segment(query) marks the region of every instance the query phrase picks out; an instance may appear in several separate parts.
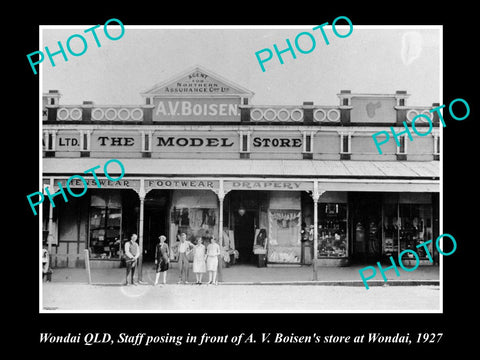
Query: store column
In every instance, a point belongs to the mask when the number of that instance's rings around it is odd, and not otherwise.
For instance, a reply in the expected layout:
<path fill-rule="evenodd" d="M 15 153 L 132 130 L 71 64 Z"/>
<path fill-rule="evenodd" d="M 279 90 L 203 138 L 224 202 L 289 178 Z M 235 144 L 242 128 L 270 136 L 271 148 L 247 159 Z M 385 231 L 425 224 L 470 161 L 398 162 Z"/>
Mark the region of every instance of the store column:
<path fill-rule="evenodd" d="M 314 281 L 318 280 L 317 258 L 318 256 L 318 205 L 319 197 L 326 191 L 319 191 L 318 186 L 318 182 L 314 180 L 314 186 L 312 196 L 314 207 L 314 224 L 313 245 L 314 249 L 313 254 L 313 279 Z"/>
<path fill-rule="evenodd" d="M 53 230 L 52 232 L 53 224 L 53 210 L 52 203 L 50 200 L 49 204 L 49 208 L 48 229 L 48 234 L 47 239 L 48 253 L 51 259 L 52 248 Z M 54 179 L 50 178 L 49 190 L 53 195 L 54 191 Z"/>
<path fill-rule="evenodd" d="M 219 227 L 218 232 L 219 230 L 218 239 L 218 243 L 220 247 L 220 248 L 222 252 L 223 246 L 223 203 L 225 195 L 223 185 L 223 179 L 220 179 L 219 183 L 219 187 L 218 191 L 214 191 L 217 195 L 219 202 Z M 219 257 L 218 266 L 217 277 L 217 281 L 220 282 L 223 280 L 222 267 L 223 269 L 223 258 L 222 253 Z"/>
<path fill-rule="evenodd" d="M 140 188 L 139 195 L 140 203 L 139 226 L 139 235 L 138 233 L 140 255 L 138 261 L 138 279 L 139 283 L 142 282 L 143 262 L 143 244 L 144 222 L 144 201 L 146 195 L 144 185 L 144 179 L 140 179 Z"/>

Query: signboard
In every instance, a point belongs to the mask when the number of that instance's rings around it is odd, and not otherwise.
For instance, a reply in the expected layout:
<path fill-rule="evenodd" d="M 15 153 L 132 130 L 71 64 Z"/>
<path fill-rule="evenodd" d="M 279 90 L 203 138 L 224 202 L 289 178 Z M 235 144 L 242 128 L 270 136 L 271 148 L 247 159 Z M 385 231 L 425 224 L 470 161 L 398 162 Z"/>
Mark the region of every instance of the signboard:
<path fill-rule="evenodd" d="M 154 131 L 151 135 L 151 146 L 150 148 L 152 152 L 219 152 L 239 152 L 239 136 L 237 132 L 233 131 L 222 131 L 218 132 L 206 131 L 192 131 L 188 133 L 181 131 Z M 91 136 L 91 151 L 103 151 L 140 152 L 142 149 L 142 139 L 139 131 L 126 131 L 122 132 L 102 131 L 95 131 Z M 69 144 L 76 143 L 78 136 L 68 135 L 64 136 L 69 139 Z M 57 137 L 61 137 L 63 142 L 67 141 L 60 131 Z M 70 146 L 67 150 L 79 150 L 78 146 L 74 147 Z M 63 148 L 56 148 L 59 150 Z"/>
<path fill-rule="evenodd" d="M 164 86 L 161 90 L 166 94 L 172 94 L 177 95 L 181 94 L 186 95 L 201 94 L 203 95 L 234 94 L 238 92 L 229 85 L 210 76 L 203 71 L 197 69 L 189 74 Z"/>
<path fill-rule="evenodd" d="M 94 131 L 91 135 L 91 151 L 103 151 L 107 150 L 112 151 L 132 151 L 141 152 L 141 135 L 139 131 L 128 131 L 130 132 L 120 131 L 117 132 L 113 131 Z"/>
<path fill-rule="evenodd" d="M 155 107 L 153 111 L 153 121 L 240 121 L 240 98 L 155 98 L 153 102 Z"/>
<path fill-rule="evenodd" d="M 185 131 L 181 130 L 173 131 L 152 131 L 150 136 L 143 144 L 140 130 L 95 130 L 91 133 L 90 144 L 90 152 L 120 152 L 139 153 L 146 148 L 153 153 L 157 152 L 166 153 L 231 153 L 240 152 L 241 135 L 235 130 L 205 131 Z M 300 154 L 303 150 L 303 136 L 297 132 L 292 133 L 282 132 L 252 131 L 250 138 L 250 152 L 255 153 L 290 153 Z M 80 135 L 78 131 L 66 130 L 58 130 L 56 136 L 56 151 L 80 151 Z M 317 146 L 327 140 L 316 141 Z M 339 146 L 332 146 L 336 150 Z"/>
<path fill-rule="evenodd" d="M 277 152 L 281 153 L 288 152 L 300 153 L 303 149 L 303 138 L 301 134 L 290 133 L 286 132 L 253 132 L 251 138 L 251 152 Z"/>
<path fill-rule="evenodd" d="M 213 152 L 217 153 L 228 152 L 238 152 L 240 147 L 239 142 L 239 134 L 233 131 L 228 132 L 192 132 L 188 133 L 182 132 L 155 132 L 152 137 L 152 151 L 171 152 Z"/>
<path fill-rule="evenodd" d="M 291 190 L 302 191 L 313 191 L 313 182 L 289 181 L 276 181 L 254 180 L 240 180 L 236 181 L 224 180 L 224 188 L 226 191 L 235 190 L 282 190 L 287 191 Z"/>
<path fill-rule="evenodd" d="M 396 122 L 396 110 L 393 108 L 396 106 L 396 102 L 395 98 L 388 97 L 390 98 L 373 97 L 369 98 L 361 97 L 362 98 L 352 97 L 351 102 L 352 107 L 351 114 L 351 122 L 355 122 L 372 123 L 376 122 L 380 123 L 385 122 Z"/>
<path fill-rule="evenodd" d="M 199 67 L 197 67 L 181 75 L 176 78 L 157 85 L 143 94 L 151 98 L 154 106 L 153 113 L 153 121 L 240 121 L 240 110 L 241 98 L 252 96 L 251 92 L 216 75 Z"/>
<path fill-rule="evenodd" d="M 58 131 L 56 137 L 56 151 L 80 151 L 80 136 L 78 131 Z"/>
<path fill-rule="evenodd" d="M 139 190 L 140 188 L 140 180 L 125 179 L 121 179 L 117 181 L 111 181 L 105 178 L 97 177 L 100 184 L 100 189 L 105 188 L 111 189 L 114 188 L 125 188 Z M 84 184 L 81 179 L 75 178 L 70 181 L 69 186 L 71 188 L 84 188 Z M 86 182 L 89 189 L 93 188 L 97 189 L 99 188 L 94 178 L 88 178 L 82 175 Z M 63 188 L 66 189 L 66 183 L 68 179 L 54 179 L 54 184 L 57 189 L 58 187 L 58 182 L 60 182 Z"/>
<path fill-rule="evenodd" d="M 194 189 L 198 190 L 211 189 L 219 189 L 219 180 L 186 179 L 181 179 L 159 178 L 155 178 L 153 179 L 145 179 L 144 185 L 147 192 L 151 189 Z"/>

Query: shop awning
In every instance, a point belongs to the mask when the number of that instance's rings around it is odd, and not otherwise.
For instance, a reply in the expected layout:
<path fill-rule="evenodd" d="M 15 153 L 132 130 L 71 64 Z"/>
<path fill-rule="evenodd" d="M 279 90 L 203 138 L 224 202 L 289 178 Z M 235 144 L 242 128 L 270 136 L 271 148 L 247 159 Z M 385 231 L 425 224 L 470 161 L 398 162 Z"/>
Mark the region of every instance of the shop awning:
<path fill-rule="evenodd" d="M 217 177 L 252 177 L 303 178 L 316 179 L 320 178 L 331 179 L 339 178 L 348 179 L 420 179 L 439 180 L 440 174 L 440 161 L 332 161 L 310 160 L 265 160 L 243 159 L 126 159 L 120 159 L 125 168 L 126 176 L 179 176 L 186 177 L 190 176 Z M 109 159 L 89 158 L 43 158 L 43 176 L 53 176 L 77 174 L 100 164 L 97 173 L 103 174 L 103 164 Z"/>

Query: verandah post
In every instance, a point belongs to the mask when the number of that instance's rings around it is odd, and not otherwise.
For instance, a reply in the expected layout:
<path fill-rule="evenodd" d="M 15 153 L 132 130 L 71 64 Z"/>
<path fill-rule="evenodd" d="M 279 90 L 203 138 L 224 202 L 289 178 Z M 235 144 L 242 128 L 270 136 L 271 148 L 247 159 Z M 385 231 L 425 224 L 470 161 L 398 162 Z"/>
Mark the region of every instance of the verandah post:
<path fill-rule="evenodd" d="M 140 255 L 138 261 L 138 279 L 139 283 L 143 281 L 143 244 L 144 222 L 144 201 L 146 196 L 144 186 L 144 179 L 140 179 L 140 188 L 139 195 L 140 203 L 139 226 L 139 235 L 138 233 Z"/>
<path fill-rule="evenodd" d="M 314 187 L 311 195 L 313 200 L 314 206 L 314 227 L 313 238 L 314 236 L 313 243 L 313 279 L 314 281 L 318 280 L 318 270 L 317 266 L 318 248 L 318 205 L 319 197 L 326 191 L 319 191 L 318 187 L 318 183 L 315 179 L 314 183 Z"/>
<path fill-rule="evenodd" d="M 222 253 L 223 247 L 223 203 L 225 195 L 224 193 L 223 186 L 223 179 L 220 179 L 219 184 L 219 188 L 217 194 L 219 202 L 219 220 L 218 239 L 218 243 Z M 220 283 L 223 279 L 222 273 L 223 263 L 223 258 L 222 254 L 220 254 L 218 263 L 217 280 Z"/>

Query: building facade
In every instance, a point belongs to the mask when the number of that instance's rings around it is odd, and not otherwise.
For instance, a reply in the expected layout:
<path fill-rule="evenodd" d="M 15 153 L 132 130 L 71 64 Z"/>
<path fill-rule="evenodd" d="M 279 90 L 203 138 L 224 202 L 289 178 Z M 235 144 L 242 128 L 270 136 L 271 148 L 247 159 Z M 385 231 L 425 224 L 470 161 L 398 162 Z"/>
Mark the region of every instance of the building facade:
<path fill-rule="evenodd" d="M 423 263 L 430 264 L 422 250 L 415 245 L 439 236 L 440 151 L 439 120 L 436 114 L 428 111 L 436 106 L 410 107 L 405 104 L 409 96 L 404 90 L 391 94 L 356 94 L 344 89 L 338 94 L 339 104 L 330 106 L 317 105 L 311 102 L 290 106 L 252 105 L 252 92 L 202 67 L 194 67 L 141 93 L 144 103 L 137 105 L 102 106 L 88 100 L 78 105 L 61 105 L 61 94 L 54 90 L 43 95 L 43 183 L 53 194 L 72 174 L 80 174 L 97 165 L 101 188 L 86 174 L 89 189 L 85 196 L 56 202 L 54 208 L 48 200 L 43 203 L 44 239 L 49 239 L 54 267 L 83 267 L 85 248 L 97 266 L 120 266 L 123 244 L 132 233 L 138 233 L 144 262 L 152 260 L 159 235 L 166 235 L 175 256 L 177 235 L 184 231 L 192 242 L 199 236 L 207 243 L 213 236 L 219 240 L 224 252 L 222 257 L 230 266 L 239 263 L 275 265 L 281 264 L 298 265 L 346 266 L 355 262 L 379 260 L 409 248 L 416 249 Z M 432 120 L 433 130 L 426 136 L 413 135 L 413 142 L 404 134 L 399 137 L 399 147 L 393 138 L 378 152 L 371 134 L 393 127 L 400 134 L 417 114 L 425 114 Z M 117 182 L 109 181 L 102 172 L 103 164 L 110 159 L 119 159 L 125 167 L 125 176 Z M 83 182 L 71 181 L 70 188 L 83 187 Z M 439 257 L 430 243 L 430 252 Z"/>

